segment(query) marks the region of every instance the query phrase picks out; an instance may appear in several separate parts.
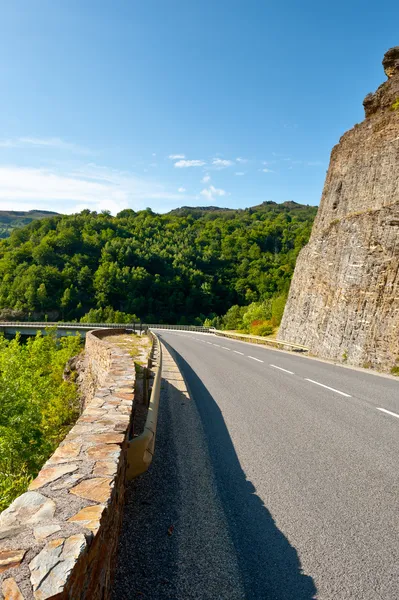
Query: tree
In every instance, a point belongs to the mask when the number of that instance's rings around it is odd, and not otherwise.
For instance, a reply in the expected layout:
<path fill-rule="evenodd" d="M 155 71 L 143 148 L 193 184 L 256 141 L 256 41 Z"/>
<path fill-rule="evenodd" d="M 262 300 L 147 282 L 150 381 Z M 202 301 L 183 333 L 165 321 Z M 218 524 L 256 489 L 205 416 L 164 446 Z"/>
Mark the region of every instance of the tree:
<path fill-rule="evenodd" d="M 277 204 L 269 202 L 250 209 L 229 211 L 185 208 L 160 216 L 149 209 L 137 212 L 127 209 L 114 217 L 106 212 L 100 214 L 86 210 L 77 215 L 62 215 L 33 222 L 12 233 L 10 238 L 0 240 L 0 310 L 19 310 L 26 316 L 33 312 L 40 319 L 46 313 L 79 320 L 92 310 L 106 311 L 102 316 L 110 319 L 110 309 L 114 311 L 113 318 L 124 319 L 120 314 L 137 315 L 143 320 L 152 315 L 155 321 L 177 323 L 183 318 L 188 323 L 225 314 L 233 306 L 242 307 L 286 297 L 298 253 L 308 239 L 317 208 L 289 203 Z M 281 316 L 283 301 L 276 301 L 272 317 L 277 324 Z"/>

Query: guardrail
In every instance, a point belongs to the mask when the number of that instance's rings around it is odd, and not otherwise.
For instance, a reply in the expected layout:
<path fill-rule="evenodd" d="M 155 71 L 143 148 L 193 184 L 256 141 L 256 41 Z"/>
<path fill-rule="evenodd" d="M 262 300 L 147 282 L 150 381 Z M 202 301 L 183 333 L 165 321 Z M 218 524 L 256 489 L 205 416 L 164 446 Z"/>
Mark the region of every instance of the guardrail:
<path fill-rule="evenodd" d="M 151 334 L 157 346 L 157 368 L 153 384 L 148 408 L 148 412 L 143 432 L 136 437 L 129 440 L 127 450 L 127 465 L 126 476 L 129 481 L 145 472 L 149 467 L 152 461 L 155 445 L 157 423 L 160 395 L 162 372 L 162 348 L 159 339 L 152 331 Z"/>
<path fill-rule="evenodd" d="M 122 329 L 130 328 L 131 324 L 123 324 L 101 323 L 90 323 L 68 322 L 49 322 L 47 321 L 43 322 L 33 321 L 35 322 L 19 321 L 0 321 L 0 327 L 7 326 L 34 327 L 43 327 L 72 328 L 80 328 L 84 329 L 103 328 L 124 328 Z M 139 322 L 134 325 L 139 325 Z"/>
<path fill-rule="evenodd" d="M 71 330 L 80 330 L 85 331 L 102 328 L 113 329 L 131 329 L 134 331 L 138 330 L 140 331 L 147 329 L 161 329 L 182 330 L 206 332 L 209 332 L 209 327 L 189 325 L 150 324 L 139 322 L 118 324 L 112 323 L 90 323 L 68 322 L 38 322 L 16 321 L 0 321 L 0 330 L 6 328 L 34 329 L 53 328 Z"/>
<path fill-rule="evenodd" d="M 236 339 L 245 339 L 249 341 L 253 340 L 254 342 L 259 344 L 270 345 L 274 347 L 284 347 L 290 348 L 295 351 L 304 352 L 308 352 L 309 348 L 305 346 L 284 341 L 284 340 L 273 339 L 269 339 L 265 337 L 248 334 L 233 333 L 215 329 L 210 328 L 209 332 L 220 336 L 225 337 Z"/>
<path fill-rule="evenodd" d="M 143 327 L 146 327 L 150 329 L 160 329 L 181 330 L 203 332 L 208 333 L 211 328 L 203 326 L 185 325 L 179 325 L 157 324 L 143 324 Z"/>

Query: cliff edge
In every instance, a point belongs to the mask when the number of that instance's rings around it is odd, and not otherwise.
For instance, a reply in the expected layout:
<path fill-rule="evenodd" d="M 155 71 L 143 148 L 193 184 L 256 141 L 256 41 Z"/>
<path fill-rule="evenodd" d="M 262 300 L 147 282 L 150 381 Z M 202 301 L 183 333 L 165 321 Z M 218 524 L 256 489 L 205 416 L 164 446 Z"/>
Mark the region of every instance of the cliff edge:
<path fill-rule="evenodd" d="M 312 354 L 361 366 L 370 366 L 387 371 L 399 365 L 399 46 L 389 50 L 384 56 L 383 67 L 388 79 L 372 94 L 367 95 L 364 101 L 365 120 L 343 135 L 338 145 L 333 148 L 320 206 L 308 245 L 301 252 L 298 258 L 279 334 L 280 339 L 308 346 Z"/>

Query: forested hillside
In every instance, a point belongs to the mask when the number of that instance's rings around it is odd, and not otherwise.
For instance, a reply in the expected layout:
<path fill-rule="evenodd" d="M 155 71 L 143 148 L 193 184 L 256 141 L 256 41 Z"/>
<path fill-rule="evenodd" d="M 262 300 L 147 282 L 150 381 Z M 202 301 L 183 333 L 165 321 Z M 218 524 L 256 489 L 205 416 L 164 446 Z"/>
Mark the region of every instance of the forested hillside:
<path fill-rule="evenodd" d="M 28 224 L 34 220 L 56 215 L 57 213 L 48 211 L 36 210 L 31 210 L 29 211 L 0 211 L 0 238 L 7 238 L 13 230 Z"/>
<path fill-rule="evenodd" d="M 123 313 L 135 315 L 148 322 L 193 323 L 225 313 L 233 305 L 244 305 L 278 296 L 287 292 L 298 252 L 308 239 L 317 208 L 293 203 L 276 204 L 269 202 L 246 210 L 198 209 L 183 208 L 165 215 L 154 214 L 150 209 L 138 212 L 128 209 L 114 217 L 107 213 L 98 214 L 87 210 L 75 215 L 54 217 L 33 222 L 23 228 L 14 230 L 9 239 L 0 241 L 0 307 L 3 318 L 12 311 L 20 318 L 42 318 L 47 314 L 52 319 L 80 319 L 93 308 L 88 317 L 106 318 L 112 308 L 113 320 L 124 319 Z"/>

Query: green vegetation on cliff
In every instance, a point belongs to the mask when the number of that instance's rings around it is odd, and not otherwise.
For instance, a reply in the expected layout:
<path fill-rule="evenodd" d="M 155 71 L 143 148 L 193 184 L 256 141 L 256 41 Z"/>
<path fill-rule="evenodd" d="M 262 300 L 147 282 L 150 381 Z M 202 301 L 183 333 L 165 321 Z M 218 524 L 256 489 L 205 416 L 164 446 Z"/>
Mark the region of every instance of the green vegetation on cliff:
<path fill-rule="evenodd" d="M 57 340 L 55 335 L 38 335 L 24 343 L 18 337 L 8 342 L 4 337 L 0 337 L 0 511 L 7 507 L 14 498 L 25 491 L 30 481 L 55 449 L 77 417 L 79 407 L 76 384 L 63 380 L 64 367 L 69 359 L 80 352 L 80 338 L 76 336 Z"/>
<path fill-rule="evenodd" d="M 15 318 L 42 318 L 47 314 L 50 320 L 90 319 L 97 320 L 130 320 L 135 315 L 148 322 L 194 323 L 223 314 L 233 305 L 242 306 L 283 296 L 287 293 L 298 253 L 308 239 L 317 208 L 289 202 L 280 204 L 266 202 L 259 206 L 244 210 L 230 210 L 198 208 L 184 208 L 165 215 L 155 214 L 149 209 L 136 213 L 128 208 L 114 217 L 107 213 L 96 214 L 86 210 L 76 215 L 60 216 L 33 222 L 27 226 L 13 231 L 10 238 L 0 242 L 0 316 L 6 318 L 12 308 Z"/>

